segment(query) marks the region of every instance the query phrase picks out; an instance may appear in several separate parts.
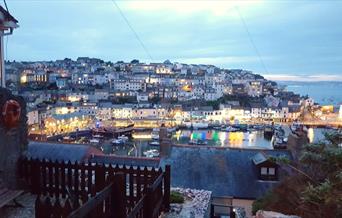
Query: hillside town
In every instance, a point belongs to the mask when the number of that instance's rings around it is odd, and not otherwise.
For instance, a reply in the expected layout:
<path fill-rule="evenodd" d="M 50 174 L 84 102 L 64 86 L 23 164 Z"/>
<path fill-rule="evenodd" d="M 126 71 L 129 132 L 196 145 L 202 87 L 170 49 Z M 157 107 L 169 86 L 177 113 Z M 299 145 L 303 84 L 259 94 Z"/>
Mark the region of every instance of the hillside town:
<path fill-rule="evenodd" d="M 80 57 L 75 60 L 69 58 L 53 61 L 4 61 L 4 49 L 7 55 L 7 37 L 5 48 L 4 37 L 12 34 L 14 29 L 19 27 L 18 22 L 9 12 L 6 1 L 0 8 L 0 217 L 14 217 L 33 218 L 61 217 L 76 218 L 82 217 L 153 218 L 275 218 L 294 218 L 341 217 L 342 121 L 342 106 L 340 102 L 328 101 L 336 105 L 319 105 L 313 98 L 288 91 L 286 87 L 245 69 L 223 69 L 212 65 L 179 63 L 168 60 L 161 63 L 141 63 L 137 58 L 129 62 L 120 61 L 114 62 L 88 57 Z M 110 1 L 116 7 L 148 55 L 152 57 L 116 2 Z M 236 7 L 249 36 L 251 37 L 244 20 Z M 28 60 L 36 59 L 30 56 Z"/>
<path fill-rule="evenodd" d="M 236 69 L 221 69 L 212 65 L 201 65 L 172 63 L 168 60 L 162 63 L 153 63 L 147 64 L 134 60 L 128 63 L 121 61 L 114 63 L 95 58 L 79 57 L 75 61 L 67 58 L 63 60 L 31 62 L 6 62 L 6 84 L 13 92 L 23 96 L 27 103 L 28 109 L 28 124 L 33 132 L 39 129 L 46 130 L 47 135 L 65 131 L 74 131 L 78 128 L 85 128 L 95 121 L 116 120 L 119 126 L 120 120 L 125 121 L 129 120 L 136 123 L 136 127 L 147 128 L 159 127 L 162 122 L 168 126 L 197 125 L 218 125 L 230 123 L 290 122 L 303 118 L 305 109 L 309 108 L 311 117 L 319 117 L 323 119 L 322 115 L 334 111 L 333 107 L 316 105 L 313 99 L 286 91 L 285 87 L 278 86 L 276 82 L 270 81 L 259 75 L 246 70 Z"/>

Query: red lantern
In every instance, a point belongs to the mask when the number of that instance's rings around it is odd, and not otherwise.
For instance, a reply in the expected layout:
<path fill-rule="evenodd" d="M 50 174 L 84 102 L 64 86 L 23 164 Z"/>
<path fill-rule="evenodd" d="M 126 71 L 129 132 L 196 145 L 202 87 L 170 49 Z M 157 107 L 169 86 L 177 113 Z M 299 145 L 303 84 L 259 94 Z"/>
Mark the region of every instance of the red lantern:
<path fill-rule="evenodd" d="M 20 115 L 21 113 L 21 109 L 20 105 L 17 101 L 13 100 L 9 100 L 7 101 L 6 101 L 2 109 L 2 116 L 4 123 L 5 126 L 9 129 L 15 127 L 19 124 Z"/>

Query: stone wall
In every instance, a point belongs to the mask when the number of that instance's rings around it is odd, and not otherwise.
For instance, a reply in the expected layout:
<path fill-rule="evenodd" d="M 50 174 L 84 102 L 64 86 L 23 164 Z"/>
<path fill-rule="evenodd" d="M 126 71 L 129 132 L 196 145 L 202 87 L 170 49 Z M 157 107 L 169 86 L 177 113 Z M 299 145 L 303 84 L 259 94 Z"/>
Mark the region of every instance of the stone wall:
<path fill-rule="evenodd" d="M 28 142 L 27 139 L 27 123 L 26 108 L 26 104 L 23 98 L 19 96 L 15 96 L 8 90 L 0 87 L 0 180 L 9 188 L 18 188 L 17 171 L 17 163 L 18 159 L 27 149 Z M 20 104 L 21 110 L 18 127 L 8 128 L 4 125 L 4 121 L 2 112 L 4 105 L 7 100 L 15 100 Z"/>

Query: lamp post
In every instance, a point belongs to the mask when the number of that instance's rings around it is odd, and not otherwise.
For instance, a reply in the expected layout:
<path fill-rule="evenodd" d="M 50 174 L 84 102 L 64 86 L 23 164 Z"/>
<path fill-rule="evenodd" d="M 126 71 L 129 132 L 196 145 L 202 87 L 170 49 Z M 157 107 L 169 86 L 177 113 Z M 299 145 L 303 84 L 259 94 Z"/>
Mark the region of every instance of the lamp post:
<path fill-rule="evenodd" d="M 12 34 L 14 29 L 18 27 L 18 21 L 6 10 L 2 7 L 0 5 L 0 77 L 1 81 L 0 82 L 1 87 L 5 88 L 6 84 L 5 73 L 4 54 L 4 36 L 10 35 Z"/>

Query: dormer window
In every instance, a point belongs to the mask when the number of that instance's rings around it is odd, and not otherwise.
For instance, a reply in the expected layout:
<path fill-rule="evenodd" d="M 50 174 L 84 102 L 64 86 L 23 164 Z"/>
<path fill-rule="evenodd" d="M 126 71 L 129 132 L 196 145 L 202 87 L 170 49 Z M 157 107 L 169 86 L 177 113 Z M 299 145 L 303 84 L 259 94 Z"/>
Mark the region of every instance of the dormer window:
<path fill-rule="evenodd" d="M 273 181 L 278 180 L 278 165 L 275 163 L 269 160 L 269 159 L 266 155 L 266 154 L 259 152 L 253 158 L 253 162 L 256 168 L 257 176 L 259 180 Z"/>

